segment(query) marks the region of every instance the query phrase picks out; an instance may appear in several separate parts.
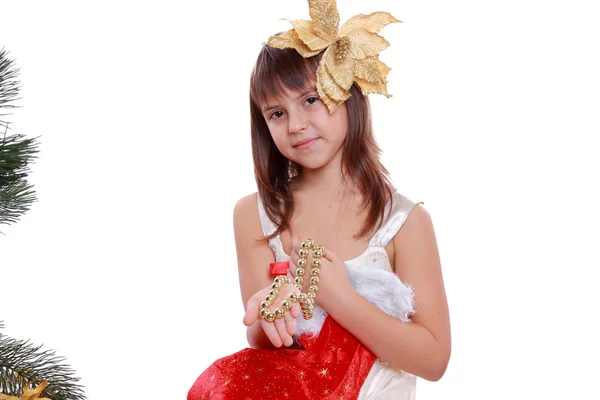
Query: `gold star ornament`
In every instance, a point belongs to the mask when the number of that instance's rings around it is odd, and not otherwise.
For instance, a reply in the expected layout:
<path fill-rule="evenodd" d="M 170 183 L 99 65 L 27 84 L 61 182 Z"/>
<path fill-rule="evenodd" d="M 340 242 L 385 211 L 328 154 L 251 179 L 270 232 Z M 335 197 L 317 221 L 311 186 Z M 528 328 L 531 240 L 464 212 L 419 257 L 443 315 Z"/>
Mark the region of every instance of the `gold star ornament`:
<path fill-rule="evenodd" d="M 5 395 L 0 393 L 0 399 L 11 400 L 50 400 L 49 398 L 43 397 L 39 397 L 42 393 L 47 384 L 47 381 L 43 380 L 34 390 L 27 387 L 23 389 L 23 393 L 21 397 L 17 397 Z"/>
<path fill-rule="evenodd" d="M 297 20 L 289 21 L 294 28 L 279 35 L 271 36 L 266 44 L 279 49 L 292 48 L 305 58 L 314 56 L 325 50 L 316 73 L 316 87 L 319 95 L 332 114 L 340 104 L 350 97 L 349 91 L 354 81 L 358 84 L 364 94 L 376 93 L 391 97 L 387 90 L 387 74 L 391 69 L 379 60 L 379 53 L 390 45 L 378 32 L 389 23 L 401 22 L 386 12 L 375 12 L 368 15 L 359 14 L 351 18 L 339 28 L 340 19 L 335 0 L 308 0 L 310 16 L 312 20 Z"/>

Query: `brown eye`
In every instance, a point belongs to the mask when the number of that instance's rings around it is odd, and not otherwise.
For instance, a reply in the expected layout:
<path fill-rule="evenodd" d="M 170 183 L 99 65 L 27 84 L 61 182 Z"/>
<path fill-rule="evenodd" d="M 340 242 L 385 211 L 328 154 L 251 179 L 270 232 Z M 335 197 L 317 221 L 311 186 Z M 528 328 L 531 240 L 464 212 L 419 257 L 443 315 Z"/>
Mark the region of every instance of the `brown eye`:
<path fill-rule="evenodd" d="M 306 98 L 306 102 L 309 104 L 313 104 L 319 100 L 319 98 L 317 97 L 311 97 L 307 99 Z"/>
<path fill-rule="evenodd" d="M 271 114 L 271 119 L 276 119 L 282 116 L 283 116 L 283 112 L 281 111 L 276 111 Z"/>

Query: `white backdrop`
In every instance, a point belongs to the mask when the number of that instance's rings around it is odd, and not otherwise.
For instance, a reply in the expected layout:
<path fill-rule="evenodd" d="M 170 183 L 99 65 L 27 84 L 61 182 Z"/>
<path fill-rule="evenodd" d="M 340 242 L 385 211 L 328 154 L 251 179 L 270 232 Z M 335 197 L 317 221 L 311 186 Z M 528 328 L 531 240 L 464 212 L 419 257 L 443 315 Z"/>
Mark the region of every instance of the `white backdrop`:
<path fill-rule="evenodd" d="M 21 67 L 22 107 L 11 118 L 13 132 L 40 137 L 41 152 L 31 175 L 39 200 L 17 224 L 0 228 L 0 319 L 6 324 L 3 333 L 57 350 L 75 369 L 91 400 L 123 399 L 131 395 L 183 399 L 195 379 L 212 361 L 246 347 L 232 227 L 232 209 L 239 198 L 255 190 L 249 138 L 248 85 L 250 71 L 261 44 L 270 34 L 288 29 L 288 23 L 278 18 L 309 18 L 305 0 L 158 2 L 0 1 L 0 42 Z M 380 57 L 391 67 L 389 89 L 394 98 L 371 96 L 376 133 L 396 185 L 403 194 L 424 202 L 435 223 L 451 312 L 454 351 L 445 377 L 436 383 L 419 380 L 418 399 L 599 399 L 600 391 L 596 385 L 600 330 L 590 324 L 598 315 L 597 281 L 599 232 L 598 147 L 600 96 L 597 7 L 594 1 L 363 1 L 337 0 L 343 22 L 354 14 L 386 10 L 404 22 L 383 29 L 382 33 L 392 44 Z"/>

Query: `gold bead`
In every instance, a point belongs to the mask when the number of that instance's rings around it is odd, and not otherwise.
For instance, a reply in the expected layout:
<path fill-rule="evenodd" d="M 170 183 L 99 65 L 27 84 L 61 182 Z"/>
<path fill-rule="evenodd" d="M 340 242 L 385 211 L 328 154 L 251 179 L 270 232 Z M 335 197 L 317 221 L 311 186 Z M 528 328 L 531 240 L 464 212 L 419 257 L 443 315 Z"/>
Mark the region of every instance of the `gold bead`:
<path fill-rule="evenodd" d="M 277 276 L 274 281 L 278 283 L 282 283 L 284 280 L 282 276 Z"/>
<path fill-rule="evenodd" d="M 271 302 L 264 300 L 261 304 L 261 308 L 266 309 L 270 308 Z"/>
<path fill-rule="evenodd" d="M 282 318 L 284 314 L 284 310 L 277 308 L 274 312 L 275 318 L 280 319 L 278 318 Z"/>
<path fill-rule="evenodd" d="M 279 293 L 278 290 L 274 289 L 272 289 L 269 293 L 269 295 L 276 297 Z"/>
<path fill-rule="evenodd" d="M 301 247 L 303 249 L 310 249 L 310 243 L 309 245 L 310 240 L 305 240 L 307 241 L 302 242 Z"/>
<path fill-rule="evenodd" d="M 315 245 L 315 244 L 314 240 L 310 239 L 309 239 L 306 241 L 308 245 L 309 250 L 310 249 L 312 249 Z"/>
<path fill-rule="evenodd" d="M 301 276 L 296 276 L 295 279 L 295 283 L 298 285 L 302 285 L 304 281 L 303 277 Z"/>
<path fill-rule="evenodd" d="M 321 250 L 315 250 L 313 253 L 313 257 L 319 258 L 323 256 L 323 254 Z"/>
<path fill-rule="evenodd" d="M 319 259 L 313 259 L 312 264 L 313 267 L 320 267 L 321 265 L 321 260 Z M 274 284 L 275 286 L 275 283 Z"/>
<path fill-rule="evenodd" d="M 316 268 L 313 268 L 311 271 L 311 275 L 314 276 L 318 276 L 320 273 L 320 269 Z"/>
<path fill-rule="evenodd" d="M 301 292 L 303 288 L 301 284 L 296 284 L 296 288 Z"/>
<path fill-rule="evenodd" d="M 305 274 L 305 269 L 301 267 L 299 268 L 297 268 L 296 273 L 297 276 L 304 276 Z"/>
<path fill-rule="evenodd" d="M 318 246 L 315 246 L 315 250 L 321 252 L 321 256 L 325 255 L 326 252 L 324 246 L 320 245 L 316 245 Z"/>
<path fill-rule="evenodd" d="M 275 298 L 275 297 L 271 295 L 267 295 L 265 299 L 267 301 L 271 303 Z"/>
<path fill-rule="evenodd" d="M 272 290 L 273 289 L 280 289 L 281 287 L 281 285 L 279 283 L 275 282 L 271 285 Z M 313 263 L 314 265 L 314 262 Z"/>
<path fill-rule="evenodd" d="M 306 302 L 307 298 L 307 295 L 303 293 L 300 293 L 298 296 L 298 301 L 300 301 L 302 303 Z"/>
<path fill-rule="evenodd" d="M 265 319 L 269 322 L 273 322 L 275 318 L 275 316 L 273 312 L 268 312 L 268 313 Z"/>
<path fill-rule="evenodd" d="M 306 267 L 307 263 L 308 262 L 304 259 L 300 259 L 299 261 L 298 259 L 298 266 L 301 267 Z"/>
<path fill-rule="evenodd" d="M 294 302 L 297 302 L 298 300 L 298 293 L 294 292 L 293 291 L 290 295 L 290 300 Z"/>
<path fill-rule="evenodd" d="M 303 258 L 307 257 L 308 253 L 308 250 L 304 248 L 303 248 L 299 250 L 299 255 L 302 259 Z"/>
<path fill-rule="evenodd" d="M 318 286 L 314 285 L 312 285 L 309 287 L 309 291 L 312 293 L 316 293 L 318 290 Z"/>
<path fill-rule="evenodd" d="M 316 296 L 316 294 L 311 292 L 310 291 L 307 295 L 307 298 L 312 299 L 314 302 L 314 300 Z"/>
<path fill-rule="evenodd" d="M 260 314 L 262 318 L 266 318 L 266 317 L 269 312 L 270 311 L 266 308 L 262 308 L 264 309 L 261 309 Z"/>
<path fill-rule="evenodd" d="M 290 309 L 292 305 L 292 304 L 289 300 L 285 300 L 284 302 L 283 300 L 282 307 L 284 311 L 286 311 Z"/>
<path fill-rule="evenodd" d="M 310 279 L 311 284 L 313 285 L 317 285 L 319 282 L 319 278 L 316 276 L 312 276 Z"/>

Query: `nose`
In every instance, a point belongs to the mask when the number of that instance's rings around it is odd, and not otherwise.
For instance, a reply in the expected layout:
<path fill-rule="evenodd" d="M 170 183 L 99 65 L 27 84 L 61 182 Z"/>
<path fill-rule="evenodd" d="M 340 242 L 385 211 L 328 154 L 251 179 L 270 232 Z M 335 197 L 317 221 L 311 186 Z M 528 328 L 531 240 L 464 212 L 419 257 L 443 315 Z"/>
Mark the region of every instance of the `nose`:
<path fill-rule="evenodd" d="M 307 119 L 302 111 L 294 111 L 292 112 L 288 112 L 288 125 L 289 133 L 300 133 L 306 130 L 307 124 Z"/>

